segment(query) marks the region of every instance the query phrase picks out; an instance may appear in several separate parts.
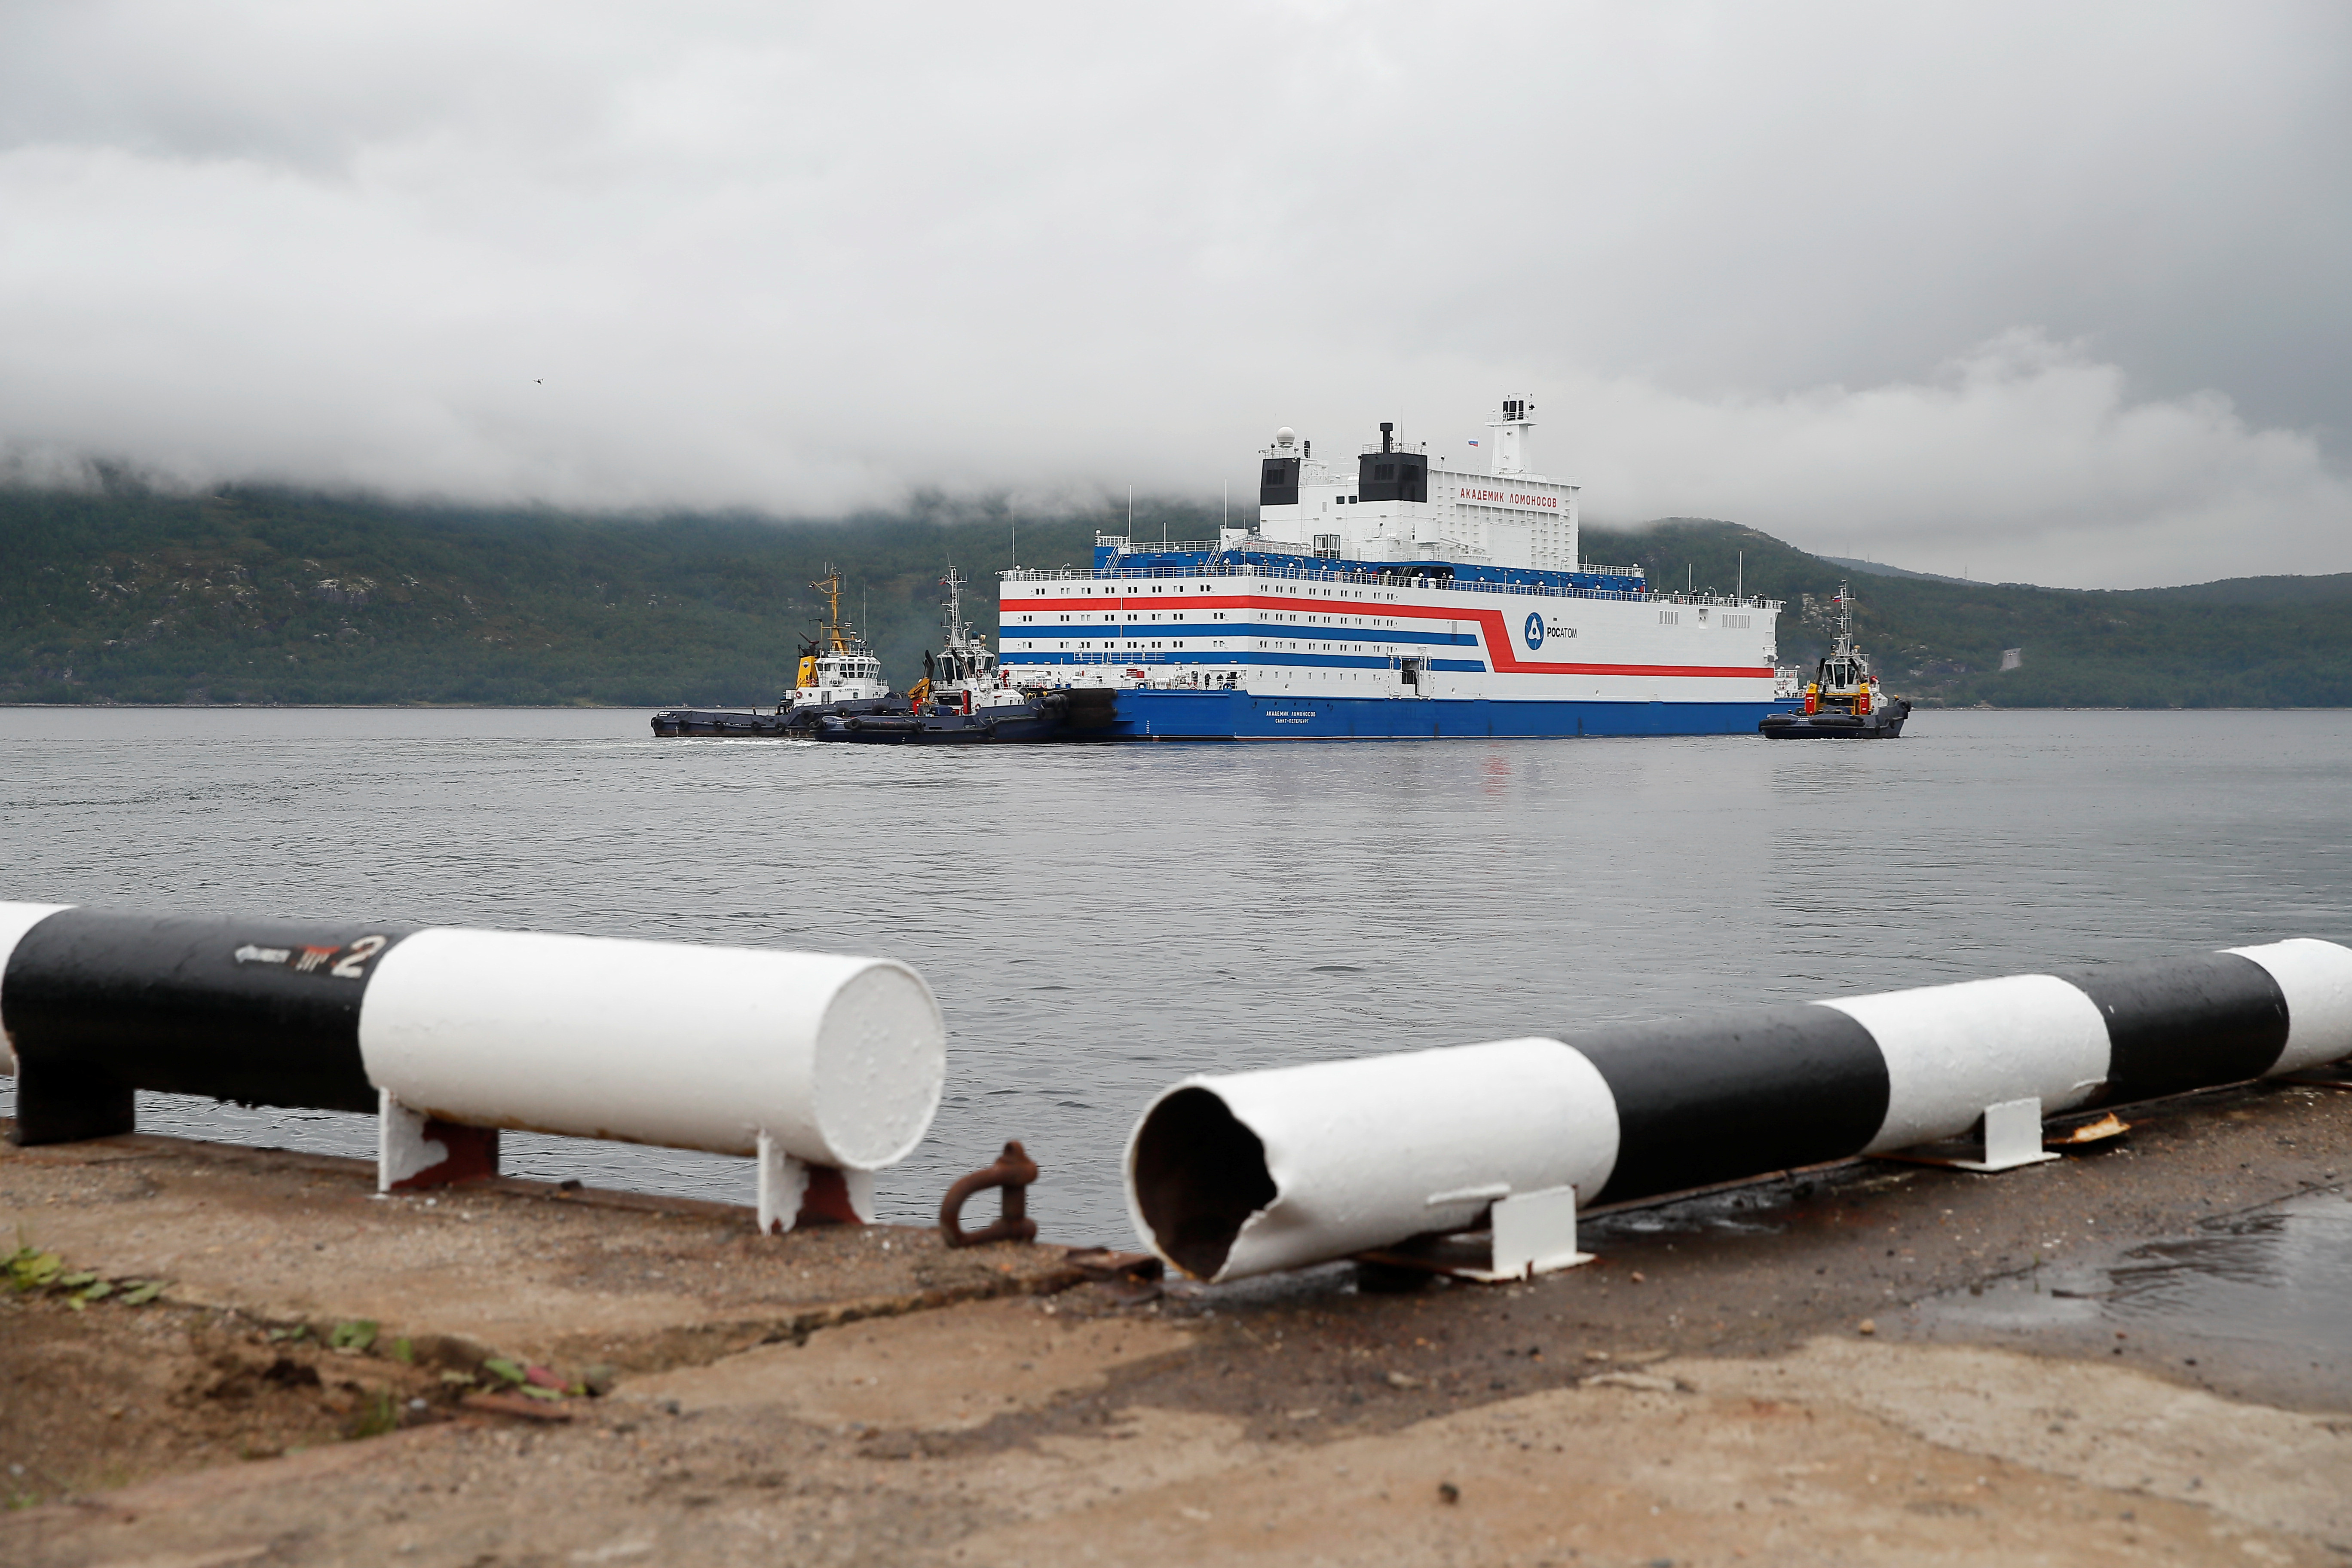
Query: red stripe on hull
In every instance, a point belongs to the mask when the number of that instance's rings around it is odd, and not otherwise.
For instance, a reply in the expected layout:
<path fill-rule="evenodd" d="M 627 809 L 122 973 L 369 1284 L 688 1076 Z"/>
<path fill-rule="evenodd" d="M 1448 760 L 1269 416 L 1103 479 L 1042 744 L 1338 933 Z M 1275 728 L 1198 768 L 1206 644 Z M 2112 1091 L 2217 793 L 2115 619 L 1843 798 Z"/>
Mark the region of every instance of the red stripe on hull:
<path fill-rule="evenodd" d="M 1709 667 L 1538 662 L 1519 658 L 1499 610 L 1482 606 L 1452 607 L 1351 600 L 1341 603 L 1366 605 L 1386 615 L 1425 620 L 1471 620 L 1483 627 L 1489 659 L 1497 673 L 1750 679 L 1771 679 L 1775 674 L 1773 667 Z M 1147 596 L 1110 595 L 1108 601 L 1123 610 L 1132 602 L 1216 609 L 1328 609 L 1333 601 L 1262 595 L 1238 596 L 1204 595 L 1173 599 Z M 1072 611 L 1101 608 L 1106 599 L 1024 601 L 1024 609 L 1034 604 L 1036 610 Z M 1000 637 L 1021 636 L 1080 635 L 1074 629 L 1066 635 L 1050 626 L 1031 630 L 1004 625 L 1000 609 Z M 1213 627 L 1186 626 L 1182 636 L 1214 636 Z M 1373 640 L 1358 631 L 1346 638 L 1318 637 L 1311 640 Z"/>

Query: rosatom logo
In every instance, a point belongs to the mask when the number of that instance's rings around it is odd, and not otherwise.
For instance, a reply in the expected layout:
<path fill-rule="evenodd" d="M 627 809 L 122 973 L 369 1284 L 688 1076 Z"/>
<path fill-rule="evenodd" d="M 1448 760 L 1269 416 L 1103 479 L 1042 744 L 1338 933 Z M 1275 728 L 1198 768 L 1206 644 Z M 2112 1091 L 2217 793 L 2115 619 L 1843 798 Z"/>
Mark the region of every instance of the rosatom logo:
<path fill-rule="evenodd" d="M 1524 629 L 1525 638 L 1530 649 L 1539 648 L 1545 640 L 1545 626 L 1540 613 L 1530 613 L 1527 617 Z"/>

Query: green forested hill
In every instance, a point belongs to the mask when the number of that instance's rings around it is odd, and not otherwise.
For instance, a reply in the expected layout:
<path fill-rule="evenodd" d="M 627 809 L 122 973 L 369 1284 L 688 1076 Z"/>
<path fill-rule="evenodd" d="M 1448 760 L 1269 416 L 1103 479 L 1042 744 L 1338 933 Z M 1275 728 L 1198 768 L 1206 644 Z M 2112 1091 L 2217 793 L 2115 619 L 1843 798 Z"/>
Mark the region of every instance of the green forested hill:
<path fill-rule="evenodd" d="M 801 643 L 815 626 L 819 598 L 810 585 L 833 563 L 847 578 L 844 612 L 862 622 L 902 686 L 938 639 L 937 583 L 950 560 L 974 580 L 973 619 L 993 629 L 995 573 L 1009 562 L 1010 520 L 937 510 L 814 525 L 704 515 L 632 520 L 403 506 L 254 489 L 200 498 L 0 491 L 0 702 L 92 702 L 625 704 L 770 702 L 791 682 Z M 1085 564 L 1097 518 L 1021 528 L 1024 560 Z"/>
<path fill-rule="evenodd" d="M 1857 600 L 1857 636 L 1893 689 L 1924 703 L 2103 707 L 2352 706 L 2352 574 L 2238 579 L 2185 587 L 2124 591 L 2084 591 L 1852 574 L 1753 529 L 1721 521 L 1675 519 L 1630 531 L 1586 528 L 1581 538 L 1587 559 L 1641 563 L 1656 586 L 1733 587 L 1744 554 L 1746 590 L 1787 600 L 1780 641 L 1782 662 L 1811 662 L 1828 641 L 1837 584 L 1850 580 Z M 2020 649 L 2021 668 L 2001 673 L 2001 653 Z"/>
<path fill-rule="evenodd" d="M 891 677 L 904 686 L 937 641 L 936 582 L 950 560 L 974 580 L 973 618 L 992 626 L 995 573 L 1011 561 L 1012 522 L 1000 510 L 938 504 L 835 521 L 793 523 L 704 514 L 636 519 L 397 504 L 261 489 L 232 489 L 209 496 L 0 490 L 0 702 L 643 704 L 771 702 L 786 683 L 818 607 L 810 584 L 830 563 L 842 570 Z M 2097 593 L 1857 576 L 1862 636 L 1895 689 L 1926 702 L 2105 706 L 2352 705 L 2352 577 L 2248 579 L 2168 590 Z M 1737 523 L 1675 519 L 1637 530 L 1585 529 L 1588 559 L 1643 564 L 1658 587 L 1734 587 L 1787 599 L 1782 660 L 1809 662 L 1822 646 L 1841 568 Z M 1097 526 L 1125 528 L 1121 513 L 1022 523 L 1019 555 L 1030 564 L 1085 563 Z M 1136 531 L 1198 538 L 1214 531 L 1215 506 L 1141 504 Z M 1998 674 L 2002 648 L 2021 648 L 2022 668 Z"/>

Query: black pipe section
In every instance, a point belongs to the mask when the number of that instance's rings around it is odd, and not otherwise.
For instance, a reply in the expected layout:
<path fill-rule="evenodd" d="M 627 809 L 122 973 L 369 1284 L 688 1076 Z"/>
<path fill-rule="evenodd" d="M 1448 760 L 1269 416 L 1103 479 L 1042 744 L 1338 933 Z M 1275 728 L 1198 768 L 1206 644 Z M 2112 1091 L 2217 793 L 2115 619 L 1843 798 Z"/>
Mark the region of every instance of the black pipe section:
<path fill-rule="evenodd" d="M 1828 1007 L 1798 1004 L 1726 1016 L 1559 1036 L 1599 1068 L 1615 1104 L 1620 1128 L 1619 1155 L 1608 1184 L 1589 1202 L 1603 1205 L 1853 1156 L 1878 1133 L 1889 1103 L 1889 1076 L 1884 1057 L 1870 1032 L 1849 1016 Z"/>
<path fill-rule="evenodd" d="M 375 963 L 415 927 L 245 918 L 149 916 L 72 907 L 46 917 L 19 938 L 0 978 L 0 1020 L 17 1058 L 16 1143 L 30 1146 L 131 1131 L 134 1090 L 204 1096 L 257 1106 L 375 1111 L 380 1096 L 363 1070 L 359 1042 L 360 1005 Z"/>
<path fill-rule="evenodd" d="M 2056 975 L 2091 997 L 2105 1021 L 2112 1053 L 2108 1079 L 2095 1102 L 2122 1102 L 2151 1099 L 2259 1077 L 2276 1062 L 2288 1038 L 2287 1002 L 2272 974 L 2252 960 L 2235 953 L 2216 952 L 2182 959 L 2055 971 Z"/>

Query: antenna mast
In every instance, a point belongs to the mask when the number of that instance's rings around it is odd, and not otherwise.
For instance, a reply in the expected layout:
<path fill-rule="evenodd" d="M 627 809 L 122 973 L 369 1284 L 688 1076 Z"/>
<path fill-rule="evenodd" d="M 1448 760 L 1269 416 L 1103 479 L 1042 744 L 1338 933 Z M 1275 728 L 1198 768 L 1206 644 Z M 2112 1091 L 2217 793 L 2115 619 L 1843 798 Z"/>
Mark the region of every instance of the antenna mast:
<path fill-rule="evenodd" d="M 839 601 L 842 583 L 839 572 L 827 563 L 825 577 L 809 584 L 814 588 L 827 595 L 828 615 L 824 630 L 834 654 L 847 653 L 848 647 L 840 621 Z"/>

